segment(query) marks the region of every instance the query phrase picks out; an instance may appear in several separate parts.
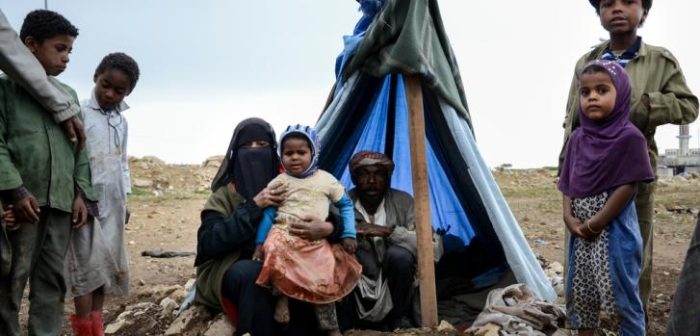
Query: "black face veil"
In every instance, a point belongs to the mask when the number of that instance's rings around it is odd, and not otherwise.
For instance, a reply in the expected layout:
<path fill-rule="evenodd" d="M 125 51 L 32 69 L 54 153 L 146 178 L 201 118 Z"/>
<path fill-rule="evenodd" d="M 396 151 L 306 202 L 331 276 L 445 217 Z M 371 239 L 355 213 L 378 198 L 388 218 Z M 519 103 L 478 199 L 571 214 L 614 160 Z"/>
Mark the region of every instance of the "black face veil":
<path fill-rule="evenodd" d="M 236 191 L 249 201 L 272 180 L 279 173 L 280 161 L 277 151 L 277 146 L 274 131 L 270 124 L 260 118 L 250 118 L 240 122 L 234 131 L 223 161 L 211 185 L 212 191 L 216 191 L 220 187 L 232 182 L 235 184 Z M 271 146 L 250 148 L 242 146 L 253 141 L 267 141 Z"/>

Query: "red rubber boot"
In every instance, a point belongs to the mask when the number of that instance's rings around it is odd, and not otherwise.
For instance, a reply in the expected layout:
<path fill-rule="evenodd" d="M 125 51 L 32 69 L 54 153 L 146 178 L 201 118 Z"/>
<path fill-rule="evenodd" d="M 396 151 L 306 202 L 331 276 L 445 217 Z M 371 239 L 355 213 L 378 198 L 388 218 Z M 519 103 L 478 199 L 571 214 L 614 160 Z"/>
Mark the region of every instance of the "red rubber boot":
<path fill-rule="evenodd" d="M 70 315 L 70 320 L 73 333 L 74 336 L 93 336 L 92 327 L 93 329 L 93 323 L 91 318 L 83 319 L 74 314 Z"/>
<path fill-rule="evenodd" d="M 92 335 L 95 336 L 104 336 L 104 324 L 102 316 L 102 311 L 100 310 L 95 310 L 97 311 L 92 311 L 90 315 L 91 316 L 92 324 Z"/>

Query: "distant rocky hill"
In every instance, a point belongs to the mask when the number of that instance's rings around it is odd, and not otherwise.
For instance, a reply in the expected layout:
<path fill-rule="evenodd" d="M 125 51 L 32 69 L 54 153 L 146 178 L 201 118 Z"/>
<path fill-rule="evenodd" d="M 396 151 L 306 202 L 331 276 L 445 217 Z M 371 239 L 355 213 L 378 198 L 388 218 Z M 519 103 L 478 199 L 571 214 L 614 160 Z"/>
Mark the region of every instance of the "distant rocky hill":
<path fill-rule="evenodd" d="M 211 182 L 222 162 L 224 156 L 213 156 L 205 159 L 201 165 L 191 164 L 168 164 L 154 156 L 146 156 L 141 158 L 129 157 L 129 163 L 131 170 L 132 185 L 136 193 L 143 192 L 148 192 L 158 195 L 170 193 L 207 193 Z M 492 170 L 501 189 L 517 188 L 521 189 L 525 187 L 534 188 L 548 188 L 555 184 L 556 169 L 552 168 L 520 169 L 504 169 L 500 167 Z M 684 177 L 678 176 L 663 178 L 659 180 L 659 185 L 696 184 L 700 187 L 700 177 L 695 173 Z"/>
<path fill-rule="evenodd" d="M 149 192 L 158 195 L 176 192 L 179 193 L 206 193 L 209 189 L 210 184 L 218 169 L 223 159 L 223 156 L 215 156 L 207 158 L 201 165 L 171 164 L 167 164 L 155 156 L 146 156 L 141 158 L 131 157 L 129 159 L 132 187 L 135 193 Z"/>

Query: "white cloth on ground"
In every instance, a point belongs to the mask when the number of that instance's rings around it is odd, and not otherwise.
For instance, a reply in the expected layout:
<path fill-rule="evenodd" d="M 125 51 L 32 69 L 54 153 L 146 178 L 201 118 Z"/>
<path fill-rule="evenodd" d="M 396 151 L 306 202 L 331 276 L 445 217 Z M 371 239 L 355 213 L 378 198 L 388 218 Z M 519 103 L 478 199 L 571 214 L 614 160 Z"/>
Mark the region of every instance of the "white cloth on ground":
<path fill-rule="evenodd" d="M 499 335 L 525 335 L 542 336 L 551 335 L 564 326 L 566 316 L 564 306 L 538 300 L 526 284 L 515 284 L 504 288 L 494 289 L 489 293 L 484 310 L 479 315 L 467 332 L 478 334 L 481 328 L 488 328 L 497 325 L 501 328 Z"/>

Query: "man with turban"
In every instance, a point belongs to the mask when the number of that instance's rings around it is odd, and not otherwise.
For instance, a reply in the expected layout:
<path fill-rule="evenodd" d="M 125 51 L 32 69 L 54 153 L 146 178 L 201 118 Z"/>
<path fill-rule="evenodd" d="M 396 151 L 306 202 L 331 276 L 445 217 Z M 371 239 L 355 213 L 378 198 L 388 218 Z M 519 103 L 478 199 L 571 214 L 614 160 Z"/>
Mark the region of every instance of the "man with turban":
<path fill-rule="evenodd" d="M 356 255 L 363 268 L 363 275 L 357 290 L 346 299 L 356 308 L 355 325 L 388 329 L 414 327 L 419 318 L 414 312 L 413 300 L 416 295 L 416 271 L 417 249 L 414 214 L 414 202 L 412 196 L 407 193 L 390 187 L 390 178 L 394 168 L 394 162 L 385 155 L 377 152 L 362 151 L 355 154 L 350 161 L 349 168 L 352 180 L 356 187 L 349 191 L 349 196 L 354 203 L 358 244 Z M 436 262 L 442 254 L 441 237 L 434 235 L 433 242 Z"/>

